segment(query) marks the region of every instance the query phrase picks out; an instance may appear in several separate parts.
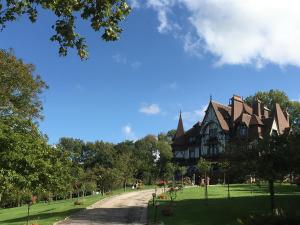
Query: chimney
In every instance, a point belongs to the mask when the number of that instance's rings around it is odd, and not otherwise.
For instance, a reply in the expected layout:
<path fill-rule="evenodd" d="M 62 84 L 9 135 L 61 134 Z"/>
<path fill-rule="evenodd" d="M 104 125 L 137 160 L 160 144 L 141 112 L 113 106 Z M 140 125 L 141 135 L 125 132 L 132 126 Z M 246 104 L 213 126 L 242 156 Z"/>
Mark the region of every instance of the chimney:
<path fill-rule="evenodd" d="M 269 118 L 269 112 L 270 110 L 262 104 L 261 105 L 261 114 L 262 118 Z"/>
<path fill-rule="evenodd" d="M 262 106 L 261 102 L 258 98 L 255 98 L 254 102 L 253 100 L 253 104 L 252 109 L 253 107 L 253 113 L 259 117 L 261 118 L 261 106 Z"/>
<path fill-rule="evenodd" d="M 231 100 L 231 108 L 232 112 L 231 113 L 232 121 L 233 123 L 240 117 L 243 112 L 243 103 L 244 103 L 241 97 L 236 95 L 233 95 L 232 99 Z"/>

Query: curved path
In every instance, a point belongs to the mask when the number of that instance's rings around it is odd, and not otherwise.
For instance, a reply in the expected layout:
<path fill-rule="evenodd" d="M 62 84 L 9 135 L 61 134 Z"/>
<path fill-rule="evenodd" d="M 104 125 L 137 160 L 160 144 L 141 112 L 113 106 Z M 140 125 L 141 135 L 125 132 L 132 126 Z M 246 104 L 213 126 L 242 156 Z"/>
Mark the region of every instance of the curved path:
<path fill-rule="evenodd" d="M 126 224 L 135 225 L 143 225 L 147 223 L 147 211 L 148 201 L 152 198 L 152 194 L 155 190 L 147 190 L 143 191 L 139 191 L 127 193 L 102 200 L 92 205 L 86 209 L 74 214 L 66 220 L 56 223 L 58 225 L 122 225 Z"/>

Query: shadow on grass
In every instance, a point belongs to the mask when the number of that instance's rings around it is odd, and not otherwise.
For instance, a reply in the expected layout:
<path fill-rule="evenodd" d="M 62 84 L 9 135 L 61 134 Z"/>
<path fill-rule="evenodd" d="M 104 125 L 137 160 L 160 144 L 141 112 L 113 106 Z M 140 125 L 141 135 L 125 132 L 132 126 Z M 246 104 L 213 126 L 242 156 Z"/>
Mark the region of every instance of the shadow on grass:
<path fill-rule="evenodd" d="M 266 213 L 270 211 L 269 199 L 268 196 L 248 196 L 244 197 L 234 197 L 229 199 L 223 198 L 208 199 L 208 206 L 204 199 L 189 199 L 176 201 L 173 207 L 174 212 L 173 216 L 166 217 L 159 213 L 158 221 L 163 221 L 165 225 L 179 225 L 183 224 L 188 225 L 237 225 L 237 218 L 242 218 L 254 213 Z M 288 211 L 293 211 L 300 210 L 300 195 L 282 195 L 280 196 L 276 196 L 276 206 L 287 210 Z M 149 215 L 150 221 L 153 221 L 154 213 L 154 209 L 151 205 L 149 208 Z M 164 206 L 169 202 L 165 201 L 161 202 L 159 211 L 161 211 Z"/>
<path fill-rule="evenodd" d="M 268 186 L 265 184 L 259 186 L 255 184 L 254 183 L 252 187 L 249 185 L 232 185 L 231 189 L 234 191 L 241 192 L 250 192 L 262 194 L 267 194 L 269 193 Z M 278 194 L 287 194 L 291 195 L 296 194 L 300 194 L 300 187 L 295 185 L 286 185 L 282 184 L 282 185 L 279 184 L 275 186 L 275 193 Z"/>
<path fill-rule="evenodd" d="M 57 217 L 61 218 L 71 214 L 70 219 L 67 224 L 71 224 L 75 221 L 77 222 L 81 222 L 81 224 L 92 224 L 96 223 L 107 224 L 111 223 L 116 224 L 126 224 L 130 223 L 139 222 L 143 213 L 145 209 L 144 207 L 136 207 L 132 207 L 112 208 L 107 208 L 85 209 L 81 210 L 77 208 L 78 209 L 73 209 L 62 212 L 44 213 L 39 213 L 41 214 L 30 216 L 30 220 L 34 221 L 35 219 L 39 218 L 39 220 L 45 220 L 49 218 Z M 26 221 L 27 217 L 21 217 L 19 218 L 11 219 L 3 221 L 0 221 L 0 224 L 20 224 L 25 221 Z"/>
<path fill-rule="evenodd" d="M 76 208 L 73 209 L 68 210 L 61 212 L 52 212 L 47 213 L 48 211 L 52 211 L 50 210 L 45 210 L 37 214 L 30 215 L 29 218 L 30 221 L 41 220 L 47 219 L 55 217 L 59 218 L 63 218 L 70 214 L 72 214 L 82 209 Z M 20 217 L 12 219 L 4 220 L 0 220 L 0 224 L 20 224 L 27 220 L 27 216 L 22 216 L 24 217 Z"/>

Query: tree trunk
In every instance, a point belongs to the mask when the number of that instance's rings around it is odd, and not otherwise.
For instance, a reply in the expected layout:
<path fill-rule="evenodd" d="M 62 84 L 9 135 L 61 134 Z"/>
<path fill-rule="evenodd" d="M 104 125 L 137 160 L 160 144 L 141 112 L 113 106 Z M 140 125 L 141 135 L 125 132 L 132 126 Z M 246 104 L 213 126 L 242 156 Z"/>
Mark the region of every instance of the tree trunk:
<path fill-rule="evenodd" d="M 223 176 L 223 185 L 226 185 L 226 173 L 224 171 Z"/>
<path fill-rule="evenodd" d="M 207 206 L 208 204 L 208 189 L 207 182 L 208 184 L 207 178 L 207 174 L 205 171 L 205 202 Z"/>
<path fill-rule="evenodd" d="M 30 211 L 30 203 L 28 203 L 27 216 L 27 225 L 29 225 L 29 221 Z"/>
<path fill-rule="evenodd" d="M 275 194 L 274 185 L 274 181 L 273 179 L 269 179 L 268 184 L 269 182 L 269 186 L 270 200 L 270 208 L 272 213 L 274 212 L 275 208 Z"/>
<path fill-rule="evenodd" d="M 227 177 L 227 194 L 228 200 L 230 197 L 230 185 L 228 175 Z"/>

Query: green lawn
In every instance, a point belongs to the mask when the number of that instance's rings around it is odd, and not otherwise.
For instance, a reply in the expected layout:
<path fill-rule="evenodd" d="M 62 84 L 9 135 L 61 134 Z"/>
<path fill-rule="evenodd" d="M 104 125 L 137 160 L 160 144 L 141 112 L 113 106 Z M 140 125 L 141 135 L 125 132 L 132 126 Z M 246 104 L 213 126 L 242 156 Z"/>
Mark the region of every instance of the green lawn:
<path fill-rule="evenodd" d="M 251 213 L 268 212 L 269 208 L 269 200 L 266 185 L 260 188 L 257 186 L 243 185 L 231 185 L 231 198 L 227 200 L 227 188 L 221 185 L 215 186 L 211 186 L 208 188 L 209 198 L 208 205 L 205 204 L 203 187 L 196 187 L 185 189 L 183 192 L 179 191 L 173 207 L 174 212 L 173 216 L 166 217 L 162 215 L 161 210 L 165 205 L 169 204 L 169 200 L 159 200 L 158 213 L 158 221 L 162 222 L 166 225 L 230 225 L 237 225 L 237 218 L 241 218 L 247 216 Z M 276 202 L 277 206 L 290 210 L 300 210 L 300 188 L 295 186 L 287 185 L 276 185 Z M 153 224 L 154 212 L 151 202 L 149 202 L 149 218 L 150 224 Z"/>
<path fill-rule="evenodd" d="M 77 199 L 69 200 L 63 200 L 54 202 L 46 203 L 39 203 L 32 206 L 30 212 L 31 216 L 30 217 L 30 224 L 36 222 L 40 225 L 51 225 L 55 222 L 62 220 L 66 217 L 75 212 L 79 210 L 83 209 L 92 204 L 104 198 L 100 195 L 95 195 L 93 196 L 89 196 L 84 198 L 84 205 L 75 206 L 73 202 Z M 22 225 L 26 223 L 27 215 L 27 206 L 20 207 L 7 209 L 0 209 L 0 224 L 11 225 Z M 119 194 L 125 192 L 121 189 L 113 192 L 113 195 Z M 144 188 L 153 188 L 153 186 L 147 186 Z M 128 192 L 133 190 L 127 189 Z"/>

